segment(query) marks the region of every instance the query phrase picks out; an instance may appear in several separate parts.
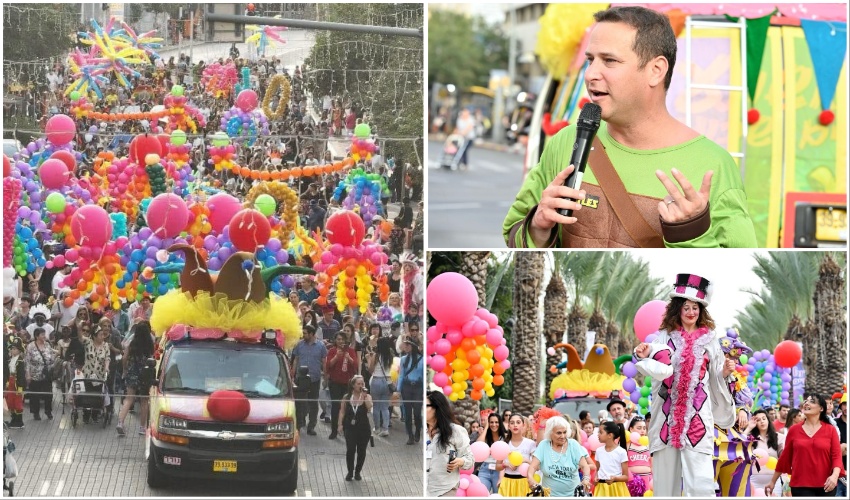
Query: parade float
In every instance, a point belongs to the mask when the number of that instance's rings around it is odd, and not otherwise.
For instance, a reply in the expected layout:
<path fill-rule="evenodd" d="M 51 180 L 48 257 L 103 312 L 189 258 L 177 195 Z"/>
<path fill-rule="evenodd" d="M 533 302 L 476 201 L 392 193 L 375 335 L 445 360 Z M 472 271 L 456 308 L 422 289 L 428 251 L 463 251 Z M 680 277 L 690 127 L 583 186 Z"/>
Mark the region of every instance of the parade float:
<path fill-rule="evenodd" d="M 729 151 L 738 163 L 760 247 L 812 247 L 828 245 L 846 246 L 847 127 L 846 58 L 846 10 L 841 4 L 723 4 L 639 4 L 668 15 L 678 39 L 678 55 L 666 104 L 671 114 Z M 547 76 L 538 94 L 524 166 L 524 175 L 537 164 L 547 139 L 577 119 L 582 105 L 588 101 L 583 78 L 587 67 L 585 52 L 595 12 L 620 4 L 550 4 L 541 20 L 535 51 Z"/>

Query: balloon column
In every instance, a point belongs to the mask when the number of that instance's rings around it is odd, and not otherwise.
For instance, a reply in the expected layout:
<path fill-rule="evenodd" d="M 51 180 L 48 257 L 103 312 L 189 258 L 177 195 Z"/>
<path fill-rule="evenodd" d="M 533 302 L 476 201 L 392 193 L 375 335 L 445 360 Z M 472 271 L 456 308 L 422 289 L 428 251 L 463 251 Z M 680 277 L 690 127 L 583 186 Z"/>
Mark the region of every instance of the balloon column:
<path fill-rule="evenodd" d="M 754 352 L 744 365 L 748 373 L 748 384 L 754 396 L 754 408 L 769 404 L 774 405 L 780 403 L 789 404 L 791 385 L 791 368 L 785 368 L 777 364 L 773 354 L 767 349 Z"/>
<path fill-rule="evenodd" d="M 198 109 L 188 104 L 188 99 L 185 95 L 185 89 L 180 85 L 174 85 L 169 95 L 165 97 L 164 102 L 167 112 L 168 121 L 165 127 L 165 131 L 169 133 L 176 130 L 189 131 L 193 133 L 197 133 L 199 124 L 202 128 L 206 125 L 205 118 Z"/>
<path fill-rule="evenodd" d="M 225 131 L 228 136 L 239 141 L 247 140 L 248 145 L 252 147 L 260 132 L 264 135 L 269 135 L 269 126 L 267 118 L 258 108 L 258 96 L 254 90 L 246 89 L 238 93 L 236 100 L 236 104 L 222 115 L 221 122 L 221 130 Z"/>
<path fill-rule="evenodd" d="M 463 398 L 471 380 L 470 398 L 480 400 L 484 394 L 491 398 L 495 393 L 494 387 L 504 384 L 504 372 L 510 367 L 509 352 L 503 330 L 498 324 L 498 318 L 484 308 L 477 308 L 479 295 L 469 279 L 459 273 L 444 273 L 435 277 L 426 290 L 428 310 L 438 323 L 428 329 L 426 351 L 429 357 L 428 364 L 435 373 L 433 383 L 440 387 L 452 402 Z"/>
<path fill-rule="evenodd" d="M 370 137 L 371 133 L 370 125 L 363 123 L 356 125 L 354 132 L 354 135 L 350 149 L 351 157 L 357 162 L 364 160 L 369 161 L 378 148 Z"/>
<path fill-rule="evenodd" d="M 317 273 L 319 304 L 324 305 L 329 303 L 328 295 L 336 279 L 336 307 L 341 312 L 347 307 L 357 307 L 362 313 L 366 312 L 368 302 L 377 285 L 381 301 L 386 301 L 389 294 L 389 287 L 382 272 L 389 259 L 378 244 L 372 241 L 363 241 L 365 229 L 362 219 L 352 212 L 343 210 L 333 214 L 327 221 L 325 232 L 331 245 L 321 253 L 321 257 L 314 267 Z"/>
<path fill-rule="evenodd" d="M 374 217 L 384 210 L 381 201 L 382 194 L 389 192 L 385 181 L 377 174 L 366 173 L 362 168 L 355 168 L 338 185 L 334 192 L 334 199 L 340 200 L 343 192 L 346 192 L 346 197 L 341 203 L 346 210 L 358 210 L 365 224 L 370 225 Z"/>
<path fill-rule="evenodd" d="M 232 91 L 239 79 L 236 68 L 233 62 L 229 62 L 223 65 L 218 62 L 214 62 L 206 67 L 202 73 L 201 86 L 207 94 L 217 99 L 228 98 Z"/>
<path fill-rule="evenodd" d="M 3 208 L 3 221 L 4 225 L 3 244 L 3 267 L 11 266 L 14 258 L 15 269 L 21 274 L 21 264 L 23 264 L 23 259 L 18 259 L 18 255 L 17 251 L 18 246 L 15 236 L 17 228 L 16 225 L 22 188 L 21 181 L 18 179 L 7 177 L 6 170 L 6 165 L 9 159 L 4 154 L 3 198 L 5 201 Z M 23 268 L 24 273 L 22 275 L 27 273 Z"/>

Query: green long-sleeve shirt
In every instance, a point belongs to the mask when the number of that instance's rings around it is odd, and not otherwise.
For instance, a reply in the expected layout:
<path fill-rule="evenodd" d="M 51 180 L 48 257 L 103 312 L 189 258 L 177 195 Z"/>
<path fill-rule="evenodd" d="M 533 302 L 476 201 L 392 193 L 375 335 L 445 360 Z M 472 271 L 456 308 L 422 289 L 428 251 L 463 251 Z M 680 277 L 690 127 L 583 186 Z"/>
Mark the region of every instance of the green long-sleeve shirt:
<path fill-rule="evenodd" d="M 694 239 L 676 243 L 665 242 L 665 246 L 673 248 L 758 247 L 752 222 L 748 214 L 746 196 L 737 165 L 729 153 L 720 146 L 703 136 L 664 149 L 642 150 L 630 148 L 616 142 L 609 134 L 603 121 L 597 134 L 628 193 L 658 198 L 666 197 L 668 193 L 654 172 L 659 169 L 672 178 L 670 170 L 676 167 L 698 191 L 704 175 L 709 170 L 714 170 L 709 201 L 711 224 L 707 231 Z M 503 223 L 503 236 L 510 247 L 535 247 L 528 233 L 526 217 L 537 205 L 543 191 L 557 174 L 568 166 L 576 133 L 576 126 L 571 124 L 548 141 L 537 166 L 530 171 Z M 589 165 L 581 183 L 599 185 Z M 513 234 L 513 242 L 509 241 L 512 228 L 517 224 L 526 224 Z M 573 216 L 581 218 L 583 213 L 579 211 Z M 557 225 L 558 237 L 563 228 Z"/>

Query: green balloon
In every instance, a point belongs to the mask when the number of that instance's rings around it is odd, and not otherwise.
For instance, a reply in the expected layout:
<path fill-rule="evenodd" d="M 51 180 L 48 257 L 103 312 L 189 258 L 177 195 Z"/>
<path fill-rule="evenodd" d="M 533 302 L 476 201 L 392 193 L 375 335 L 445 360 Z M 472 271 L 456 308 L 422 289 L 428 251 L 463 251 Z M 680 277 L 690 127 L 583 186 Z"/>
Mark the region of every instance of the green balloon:
<path fill-rule="evenodd" d="M 63 213 L 66 207 L 66 201 L 63 195 L 57 192 L 53 192 L 47 196 L 45 201 L 46 207 L 49 212 L 54 214 L 58 214 Z"/>
<path fill-rule="evenodd" d="M 276 207 L 276 202 L 274 198 L 270 195 L 266 194 L 262 194 L 257 197 L 254 205 L 257 210 L 265 216 L 270 216 L 275 213 Z"/>
<path fill-rule="evenodd" d="M 177 146 L 181 146 L 187 142 L 187 138 L 185 132 L 181 130 L 177 129 L 171 133 L 170 140 L 171 144 Z"/>
<path fill-rule="evenodd" d="M 641 387 L 640 392 L 642 396 L 649 396 L 650 392 L 651 392 L 651 388 L 649 387 L 643 386 L 645 387 Z"/>
<path fill-rule="evenodd" d="M 742 354 L 739 359 L 739 360 L 742 365 L 746 365 L 747 364 L 749 359 L 747 355 L 746 354 Z"/>
<path fill-rule="evenodd" d="M 643 408 L 649 407 L 648 406 L 649 402 L 647 397 L 641 397 L 639 400 L 639 406 Z"/>
<path fill-rule="evenodd" d="M 80 99 L 81 97 L 81 93 L 78 91 L 72 91 L 70 94 L 70 98 L 72 101 L 76 101 Z"/>
<path fill-rule="evenodd" d="M 180 85 L 174 85 L 171 90 L 171 94 L 176 97 L 179 97 L 184 95 L 184 87 Z"/>
<path fill-rule="evenodd" d="M 225 132 L 216 132 L 212 137 L 212 145 L 216 147 L 222 147 L 226 146 L 230 144 L 230 139 Z"/>
<path fill-rule="evenodd" d="M 355 127 L 354 132 L 354 136 L 357 138 L 368 138 L 371 134 L 371 130 L 369 124 L 361 123 Z"/>

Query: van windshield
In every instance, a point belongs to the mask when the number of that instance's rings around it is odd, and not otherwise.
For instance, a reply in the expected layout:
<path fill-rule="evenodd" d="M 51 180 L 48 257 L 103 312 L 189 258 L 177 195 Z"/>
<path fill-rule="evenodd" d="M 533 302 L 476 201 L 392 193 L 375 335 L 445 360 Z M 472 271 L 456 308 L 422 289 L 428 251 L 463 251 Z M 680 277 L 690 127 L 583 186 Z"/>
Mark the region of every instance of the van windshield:
<path fill-rule="evenodd" d="M 289 393 L 289 380 L 285 362 L 282 355 L 271 350 L 247 349 L 217 349 L 194 345 L 188 348 L 175 349 L 171 352 L 164 370 L 163 392 L 209 393 L 219 390 L 234 390 L 242 392 L 250 397 L 280 397 Z"/>

